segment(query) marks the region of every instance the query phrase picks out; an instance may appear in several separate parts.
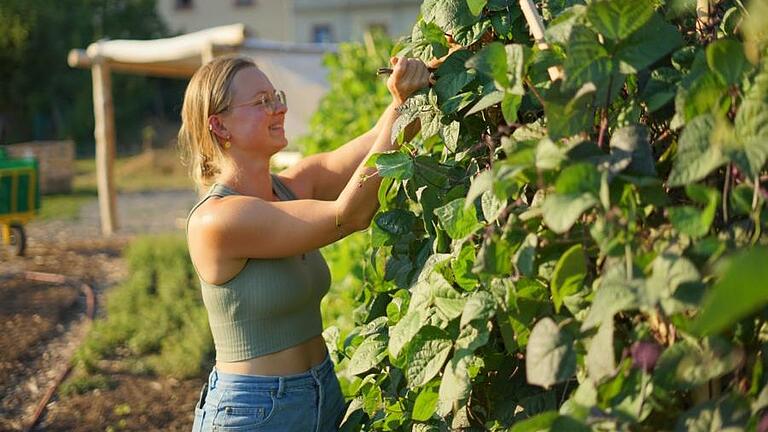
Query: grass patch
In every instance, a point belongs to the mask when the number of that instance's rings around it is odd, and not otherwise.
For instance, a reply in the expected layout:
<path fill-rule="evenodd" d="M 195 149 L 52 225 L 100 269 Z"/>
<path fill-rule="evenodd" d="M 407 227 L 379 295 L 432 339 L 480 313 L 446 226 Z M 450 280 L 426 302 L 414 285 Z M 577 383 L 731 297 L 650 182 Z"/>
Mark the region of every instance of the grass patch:
<path fill-rule="evenodd" d="M 139 192 L 153 190 L 165 190 L 194 189 L 194 184 L 181 162 L 177 153 L 173 148 L 157 149 L 133 156 L 116 158 L 114 168 L 114 176 L 115 186 L 118 192 Z M 96 167 L 94 159 L 76 160 L 75 169 L 76 173 L 73 183 L 73 189 L 77 191 L 97 189 L 96 176 Z"/>
<path fill-rule="evenodd" d="M 194 185 L 187 173 L 186 168 L 182 165 L 176 152 L 172 149 L 159 149 L 133 156 L 115 159 L 114 174 L 115 187 L 118 192 L 138 192 L 164 190 L 194 190 Z M 73 180 L 73 192 L 68 194 L 55 194 L 42 196 L 38 220 L 65 220 L 70 221 L 77 220 L 80 214 L 81 208 L 84 204 L 98 197 L 97 190 L 96 167 L 94 159 L 75 160 L 75 172 Z"/>
<path fill-rule="evenodd" d="M 82 190 L 67 194 L 43 195 L 41 201 L 41 208 L 37 219 L 44 220 L 64 220 L 71 221 L 79 219 L 81 207 L 89 201 L 97 199 L 97 194 L 95 190 Z"/>
<path fill-rule="evenodd" d="M 122 370 L 127 372 L 153 374 L 183 378 L 198 376 L 211 365 L 214 350 L 197 278 L 192 268 L 183 236 L 177 235 L 139 237 L 131 243 L 124 255 L 129 267 L 129 278 L 107 294 L 106 317 L 96 321 L 83 344 L 76 353 L 74 360 L 81 377 L 95 376 L 106 372 L 99 367 L 101 360 L 116 360 Z"/>

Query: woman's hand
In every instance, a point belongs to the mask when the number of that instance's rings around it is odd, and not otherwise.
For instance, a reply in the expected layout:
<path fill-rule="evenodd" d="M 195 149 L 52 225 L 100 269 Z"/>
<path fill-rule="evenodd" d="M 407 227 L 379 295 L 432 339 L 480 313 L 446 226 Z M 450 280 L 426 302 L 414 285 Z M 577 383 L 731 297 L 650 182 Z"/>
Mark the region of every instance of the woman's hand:
<path fill-rule="evenodd" d="M 387 86 L 396 103 L 401 104 L 413 93 L 429 84 L 430 74 L 426 66 L 421 60 L 413 58 L 405 58 L 393 57 L 389 60 L 393 67 L 393 71 L 387 82 Z"/>

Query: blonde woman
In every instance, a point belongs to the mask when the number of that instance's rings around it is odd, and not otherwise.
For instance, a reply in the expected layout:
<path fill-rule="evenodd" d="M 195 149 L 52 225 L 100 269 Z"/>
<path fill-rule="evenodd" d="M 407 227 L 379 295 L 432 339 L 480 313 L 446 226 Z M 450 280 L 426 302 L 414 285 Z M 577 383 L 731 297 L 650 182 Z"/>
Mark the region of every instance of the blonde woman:
<path fill-rule="evenodd" d="M 371 154 L 395 149 L 389 135 L 399 107 L 410 94 L 428 84 L 429 72 L 421 60 L 392 58 L 393 72 L 387 82 L 393 101 L 372 129 L 334 151 L 312 156 L 276 175 L 269 172 L 270 158 L 287 145 L 284 129 L 286 97 L 250 59 L 243 57 L 222 57 L 205 64 L 192 78 L 185 93 L 179 142 L 189 160 L 193 175 L 200 189 L 207 191 L 188 218 L 188 243 L 190 255 L 200 281 L 216 351 L 216 362 L 195 409 L 194 431 L 336 431 L 345 411 L 344 402 L 323 338 L 319 304 L 331 284 L 327 265 L 317 249 L 367 227 L 376 210 L 380 178 L 364 162 Z M 361 175 L 370 176 L 365 182 L 358 182 Z"/>

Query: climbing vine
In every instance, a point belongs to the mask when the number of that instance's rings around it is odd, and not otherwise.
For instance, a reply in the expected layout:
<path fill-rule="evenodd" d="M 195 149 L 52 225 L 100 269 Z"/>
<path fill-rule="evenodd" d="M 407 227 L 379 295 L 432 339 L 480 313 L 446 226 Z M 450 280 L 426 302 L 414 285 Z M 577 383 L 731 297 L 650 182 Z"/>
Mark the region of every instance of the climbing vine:
<path fill-rule="evenodd" d="M 444 60 L 435 73 L 436 84 L 408 99 L 392 135 L 402 141 L 402 128 L 419 118 L 422 132 L 395 152 L 377 155 L 370 161 L 384 178 L 379 195 L 381 207 L 372 224 L 370 256 L 355 329 L 343 338 L 334 327 L 325 332 L 347 391 L 352 397 L 342 430 L 506 430 L 519 431 L 660 430 L 768 430 L 768 358 L 768 274 L 766 164 L 768 156 L 768 67 L 765 2 L 732 0 L 691 3 L 656 0 L 549 0 L 542 2 L 503 0 L 425 0 L 411 36 L 395 47 L 396 53 Z"/>

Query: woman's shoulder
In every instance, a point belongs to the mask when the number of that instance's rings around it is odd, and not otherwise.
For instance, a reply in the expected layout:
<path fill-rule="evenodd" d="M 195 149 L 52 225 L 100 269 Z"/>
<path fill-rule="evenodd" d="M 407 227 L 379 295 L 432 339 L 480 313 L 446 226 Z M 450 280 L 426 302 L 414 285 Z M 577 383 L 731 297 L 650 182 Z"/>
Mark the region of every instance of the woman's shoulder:
<path fill-rule="evenodd" d="M 289 170 L 285 170 L 281 172 L 273 175 L 273 181 L 277 181 L 284 187 L 288 189 L 291 194 L 295 196 L 296 199 L 312 199 L 312 185 L 307 181 L 303 180 L 303 176 L 299 176 Z"/>

